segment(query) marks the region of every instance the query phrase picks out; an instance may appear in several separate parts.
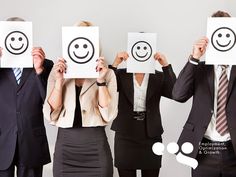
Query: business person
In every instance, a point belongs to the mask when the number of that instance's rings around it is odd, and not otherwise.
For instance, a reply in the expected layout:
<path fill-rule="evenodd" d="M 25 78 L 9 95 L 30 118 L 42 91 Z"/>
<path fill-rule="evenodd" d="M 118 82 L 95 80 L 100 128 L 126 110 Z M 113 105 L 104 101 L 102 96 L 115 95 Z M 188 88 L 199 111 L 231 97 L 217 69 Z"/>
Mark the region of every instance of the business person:
<path fill-rule="evenodd" d="M 118 95 L 117 90 L 116 77 L 113 71 L 107 68 L 104 58 L 100 57 L 98 60 L 96 69 L 100 76 L 96 79 L 64 79 L 63 74 L 66 70 L 67 65 L 63 58 L 59 59 L 49 77 L 49 81 L 47 91 L 47 97 L 45 101 L 44 112 L 46 118 L 54 125 L 59 127 L 55 148 L 53 170 L 54 177 L 64 176 L 69 177 L 90 177 L 94 176 L 99 177 L 113 177 L 113 165 L 111 153 L 105 131 L 105 127 L 110 121 L 114 119 L 117 114 L 117 109 Z M 91 26 L 91 23 L 87 22 L 81 22 L 78 26 Z"/>
<path fill-rule="evenodd" d="M 117 69 L 118 65 L 129 57 L 127 52 L 122 52 L 117 54 L 117 55 L 111 67 L 116 73 L 119 96 L 118 113 L 117 117 L 113 122 L 111 129 L 115 131 L 115 165 L 118 169 L 119 175 L 121 177 L 136 177 L 136 169 L 142 169 L 142 177 L 157 177 L 159 174 L 159 170 L 161 166 L 161 156 L 156 156 L 152 151 L 152 145 L 157 141 L 162 142 L 162 137 L 163 129 L 161 121 L 160 108 L 159 106 L 161 97 L 163 96 L 168 98 L 172 98 L 172 89 L 176 79 L 175 75 L 170 64 L 168 64 L 166 57 L 160 53 L 156 53 L 154 56 L 155 60 L 161 64 L 163 72 L 156 71 L 155 74 L 141 73 L 127 73 L 125 69 Z"/>
<path fill-rule="evenodd" d="M 34 66 L 33 68 L 0 68 L 0 177 L 14 177 L 15 167 L 18 167 L 16 172 L 18 177 L 42 177 L 42 173 L 43 165 L 50 162 L 50 157 L 44 122 L 42 109 L 46 93 L 46 89 L 47 79 L 53 65 L 52 61 L 45 59 L 45 53 L 41 47 L 34 47 L 32 51 L 32 58 Z M 7 19 L 10 21 L 23 21 L 23 19 L 16 17 Z M 2 47 L 0 50 L 0 56 L 2 56 Z"/>
<path fill-rule="evenodd" d="M 189 156 L 198 160 L 199 166 L 194 170 L 192 170 L 192 177 L 236 177 L 236 158 L 235 154 L 236 146 L 236 121 L 235 117 L 236 113 L 236 87 L 235 83 L 236 75 L 236 67 L 229 65 L 205 65 L 205 63 L 200 61 L 200 59 L 205 53 L 209 41 L 205 36 L 196 42 L 193 46 L 193 50 L 186 65 L 181 72 L 177 80 L 173 90 L 173 96 L 176 101 L 184 102 L 193 97 L 192 107 L 187 121 L 184 126 L 183 130 L 179 139 L 179 143 L 180 147 L 184 142 L 189 142 L 193 144 L 194 150 Z M 212 17 L 231 17 L 227 12 L 219 11 L 212 15 Z M 206 150 L 202 151 L 203 147 Z"/>

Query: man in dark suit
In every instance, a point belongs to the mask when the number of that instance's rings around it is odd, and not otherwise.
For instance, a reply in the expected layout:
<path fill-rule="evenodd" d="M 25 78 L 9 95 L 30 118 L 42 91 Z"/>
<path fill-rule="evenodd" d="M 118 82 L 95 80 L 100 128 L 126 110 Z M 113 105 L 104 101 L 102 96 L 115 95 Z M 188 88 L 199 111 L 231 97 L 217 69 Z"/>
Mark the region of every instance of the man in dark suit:
<path fill-rule="evenodd" d="M 34 68 L 0 68 L 0 177 L 14 177 L 15 165 L 17 168 L 17 177 L 42 177 L 42 173 L 43 165 L 50 162 L 50 157 L 46 133 L 44 125 L 42 108 L 46 94 L 46 89 L 47 79 L 53 65 L 53 62 L 45 59 L 44 51 L 39 47 L 37 47 L 32 49 L 32 56 Z M 7 21 L 24 21 L 17 17 L 15 18 L 11 18 Z M 2 54 L 2 49 L 0 49 L 0 57 Z"/>
<path fill-rule="evenodd" d="M 196 42 L 193 47 L 193 51 L 187 63 L 181 72 L 175 84 L 173 91 L 173 98 L 178 101 L 183 102 L 187 101 L 189 98 L 193 97 L 192 109 L 182 132 L 178 142 L 180 146 L 185 142 L 189 142 L 193 144 L 194 148 L 193 152 L 189 156 L 198 160 L 199 166 L 194 170 L 192 170 L 192 177 L 236 177 L 236 120 L 235 116 L 236 114 L 236 87 L 235 83 L 236 75 L 236 66 L 220 65 L 207 65 L 203 62 L 200 62 L 200 58 L 204 55 L 208 43 L 208 39 L 204 37 Z M 230 17 L 229 13 L 219 11 L 212 15 L 212 17 Z"/>

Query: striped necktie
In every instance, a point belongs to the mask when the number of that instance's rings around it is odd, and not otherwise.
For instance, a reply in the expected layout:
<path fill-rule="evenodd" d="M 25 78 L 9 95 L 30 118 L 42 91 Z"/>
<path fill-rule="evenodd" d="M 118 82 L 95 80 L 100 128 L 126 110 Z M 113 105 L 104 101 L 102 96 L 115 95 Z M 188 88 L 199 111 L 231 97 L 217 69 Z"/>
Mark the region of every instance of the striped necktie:
<path fill-rule="evenodd" d="M 226 65 L 221 65 L 222 71 L 219 80 L 218 92 L 217 99 L 217 110 L 216 125 L 216 129 L 219 134 L 223 136 L 224 135 L 227 133 L 228 133 L 228 128 L 226 116 L 226 103 L 227 99 L 228 85 L 229 82 L 227 77 L 226 70 L 228 66 Z"/>
<path fill-rule="evenodd" d="M 16 79 L 17 84 L 19 85 L 22 74 L 22 72 L 21 68 L 12 68 L 14 74 Z"/>

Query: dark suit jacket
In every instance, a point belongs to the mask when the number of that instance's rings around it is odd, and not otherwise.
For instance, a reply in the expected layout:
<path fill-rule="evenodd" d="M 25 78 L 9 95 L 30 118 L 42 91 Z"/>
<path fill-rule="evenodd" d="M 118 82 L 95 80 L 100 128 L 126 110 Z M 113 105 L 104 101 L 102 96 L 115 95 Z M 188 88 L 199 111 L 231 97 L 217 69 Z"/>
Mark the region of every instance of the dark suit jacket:
<path fill-rule="evenodd" d="M 42 165 L 50 162 L 50 157 L 43 116 L 42 108 L 46 94 L 46 89 L 47 79 L 54 62 L 45 59 L 44 66 L 44 71 L 38 76 L 33 68 L 25 68 L 24 67 L 20 83 L 18 86 L 13 72 L 11 68 L 7 69 L 0 68 L 0 170 L 6 170 L 11 165 L 17 148 L 18 156 L 22 164 L 28 167 L 32 167 Z"/>
<path fill-rule="evenodd" d="M 178 142 L 180 147 L 184 142 L 189 142 L 193 144 L 195 150 L 190 154 L 188 156 L 195 158 L 198 152 L 199 144 L 202 140 L 212 116 L 214 112 L 214 65 L 207 65 L 206 66 L 204 62 L 200 62 L 199 65 L 194 65 L 188 62 L 183 69 L 180 74 L 175 84 L 173 91 L 173 98 L 180 102 L 184 102 L 193 97 L 192 107 L 187 121 L 184 126 L 180 137 Z M 230 78 L 229 82 L 227 103 L 226 110 L 228 124 L 231 137 L 235 152 L 236 152 L 236 87 L 235 83 L 236 75 L 236 66 L 233 66 L 231 70 Z"/>
<path fill-rule="evenodd" d="M 146 99 L 146 107 L 147 135 L 150 137 L 156 137 L 161 138 L 163 131 L 159 106 L 161 96 L 164 96 L 170 98 L 172 97 L 172 89 L 174 84 L 176 80 L 176 77 L 172 69 L 171 65 L 167 66 L 168 67 L 163 67 L 163 72 L 156 71 L 156 74 L 150 74 L 148 83 Z M 135 136 L 136 132 L 133 132 L 132 124 L 133 120 L 133 108 L 134 96 L 133 77 L 133 73 L 126 73 L 126 69 L 119 69 L 115 71 L 117 78 L 117 84 L 119 93 L 118 116 L 113 122 L 111 129 L 115 131 L 132 137 Z"/>

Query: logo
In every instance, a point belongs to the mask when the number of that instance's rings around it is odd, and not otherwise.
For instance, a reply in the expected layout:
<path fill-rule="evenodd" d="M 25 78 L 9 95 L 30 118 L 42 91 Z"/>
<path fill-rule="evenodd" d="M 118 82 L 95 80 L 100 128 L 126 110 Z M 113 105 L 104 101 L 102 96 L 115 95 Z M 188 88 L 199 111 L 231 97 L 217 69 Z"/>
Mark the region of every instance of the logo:
<path fill-rule="evenodd" d="M 181 151 L 183 152 L 180 152 L 178 143 L 172 142 L 167 145 L 167 150 L 170 154 L 174 154 L 179 153 L 176 155 L 176 159 L 179 163 L 192 167 L 194 169 L 196 169 L 198 165 L 198 161 L 195 159 L 187 156 L 181 153 L 189 154 L 194 151 L 192 150 L 194 149 L 192 144 L 188 142 L 184 143 L 181 147 Z M 155 155 L 162 156 L 164 153 L 165 149 L 165 145 L 160 142 L 157 142 L 153 144 L 152 149 Z"/>

